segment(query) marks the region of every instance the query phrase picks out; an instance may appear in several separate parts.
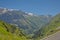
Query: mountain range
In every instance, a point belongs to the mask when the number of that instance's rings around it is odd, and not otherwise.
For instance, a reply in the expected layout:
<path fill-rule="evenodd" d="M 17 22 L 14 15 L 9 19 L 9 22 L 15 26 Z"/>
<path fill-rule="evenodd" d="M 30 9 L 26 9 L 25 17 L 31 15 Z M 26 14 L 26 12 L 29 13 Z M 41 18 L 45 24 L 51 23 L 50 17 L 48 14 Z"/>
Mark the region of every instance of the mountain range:
<path fill-rule="evenodd" d="M 26 13 L 20 10 L 8 9 L 4 8 L 0 8 L 0 20 L 2 20 L 12 25 L 20 26 L 18 27 L 24 30 L 26 34 L 30 34 L 37 30 L 38 30 L 43 26 L 45 25 L 50 21 L 51 17 L 52 16 L 48 16 L 40 15 L 42 16 L 38 15 L 40 16 L 36 15 L 35 15 L 31 13 Z"/>
<path fill-rule="evenodd" d="M 16 40 L 24 40 L 24 39 L 28 40 L 28 39 L 31 39 L 31 40 L 34 39 L 35 40 L 34 38 L 39 39 L 41 38 L 42 39 L 44 37 L 49 35 L 55 33 L 57 30 L 59 30 L 60 24 L 59 23 L 60 23 L 59 19 L 60 20 L 60 14 L 57 15 L 55 16 L 52 16 L 52 15 L 36 15 L 32 13 L 24 12 L 23 11 L 17 9 L 7 9 L 7 8 L 0 8 L 0 27 L 1 27 L 1 30 L 0 30 L 0 35 L 4 35 L 4 39 L 5 39 L 5 36 L 8 37 L 8 35 L 11 40 L 15 39 L 14 37 L 16 36 Z M 9 40 L 6 38 L 6 40 Z M 3 32 L 1 33 L 1 32 Z M 7 36 L 6 35 L 7 34 Z M 3 33 L 3 34 L 2 34 Z M 9 34 L 9 35 L 8 34 Z M 3 36 L 2 36 L 3 37 Z M 22 37 L 21 37 L 22 36 Z M 20 38 L 19 38 L 20 37 Z M 21 39 L 20 39 L 21 38 Z M 24 38 L 24 39 L 23 38 Z"/>

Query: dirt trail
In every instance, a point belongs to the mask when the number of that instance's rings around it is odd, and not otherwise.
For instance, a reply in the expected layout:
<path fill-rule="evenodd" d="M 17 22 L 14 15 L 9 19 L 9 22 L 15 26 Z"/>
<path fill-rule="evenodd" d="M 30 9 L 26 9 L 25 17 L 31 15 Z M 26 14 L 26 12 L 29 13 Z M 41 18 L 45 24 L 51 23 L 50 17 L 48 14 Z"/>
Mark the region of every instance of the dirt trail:
<path fill-rule="evenodd" d="M 56 33 L 49 36 L 42 39 L 40 40 L 60 40 L 60 31 Z"/>

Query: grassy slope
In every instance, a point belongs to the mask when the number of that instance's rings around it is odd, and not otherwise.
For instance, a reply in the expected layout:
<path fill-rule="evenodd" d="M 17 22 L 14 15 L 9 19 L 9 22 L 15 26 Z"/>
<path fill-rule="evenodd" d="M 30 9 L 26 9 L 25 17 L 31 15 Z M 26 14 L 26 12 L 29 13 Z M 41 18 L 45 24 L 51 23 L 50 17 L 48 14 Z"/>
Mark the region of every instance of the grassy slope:
<path fill-rule="evenodd" d="M 50 25 L 48 25 L 42 29 L 40 36 L 42 38 L 46 36 L 50 35 L 58 31 L 60 31 L 60 14 L 59 14 L 55 16 L 49 24 Z"/>
<path fill-rule="evenodd" d="M 16 33 L 18 33 L 18 29 L 16 29 L 14 33 L 11 32 L 11 30 L 9 30 L 7 31 L 7 28 L 10 27 L 10 29 L 13 27 L 10 25 L 3 22 L 2 21 L 0 21 L 0 40 L 27 40 L 23 35 L 21 35 L 21 32 L 19 37 Z M 7 27 L 4 26 L 6 25 Z M 4 23 L 4 24 L 3 23 Z M 4 24 L 5 24 L 5 25 Z M 12 31 L 13 31 L 13 30 Z"/>
<path fill-rule="evenodd" d="M 60 24 L 60 15 L 56 15 L 51 22 L 46 28 L 45 30 L 47 33 L 46 32 L 47 36 L 49 33 L 53 33 L 54 31 L 59 30 Z"/>

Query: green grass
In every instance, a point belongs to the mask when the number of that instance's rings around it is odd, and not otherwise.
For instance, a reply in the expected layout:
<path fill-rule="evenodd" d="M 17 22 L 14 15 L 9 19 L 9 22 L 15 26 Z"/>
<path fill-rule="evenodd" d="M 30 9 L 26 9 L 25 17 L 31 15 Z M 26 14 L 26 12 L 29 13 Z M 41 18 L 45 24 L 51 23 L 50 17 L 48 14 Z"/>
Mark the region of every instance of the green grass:
<path fill-rule="evenodd" d="M 37 33 L 39 33 L 37 36 L 36 40 L 39 40 L 45 37 L 55 33 L 59 31 L 60 31 L 60 14 L 59 14 L 55 16 L 54 16 L 52 20 L 51 20 L 49 24 L 39 30 Z"/>
<path fill-rule="evenodd" d="M 0 40 L 27 40 L 25 36 L 21 35 L 21 36 L 16 35 L 15 31 L 14 33 L 11 33 L 11 30 L 8 33 L 7 28 L 9 29 L 10 28 L 11 29 L 14 26 L 10 25 L 4 22 L 0 21 Z M 5 28 L 5 25 L 3 25 L 3 23 L 7 25 L 7 28 Z M 13 31 L 13 30 L 12 30 Z M 16 31 L 16 30 L 15 30 Z M 21 33 L 20 34 L 21 34 Z"/>

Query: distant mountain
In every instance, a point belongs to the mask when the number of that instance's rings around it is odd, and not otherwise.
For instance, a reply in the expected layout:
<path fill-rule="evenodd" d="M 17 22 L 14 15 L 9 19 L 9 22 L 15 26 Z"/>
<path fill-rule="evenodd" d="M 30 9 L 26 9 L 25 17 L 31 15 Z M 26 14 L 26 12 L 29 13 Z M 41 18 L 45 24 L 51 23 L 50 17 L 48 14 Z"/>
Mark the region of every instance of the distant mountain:
<path fill-rule="evenodd" d="M 0 40 L 27 40 L 26 37 L 19 28 L 13 25 L 11 25 L 7 23 L 0 20 Z"/>
<path fill-rule="evenodd" d="M 30 34 L 34 35 L 35 32 L 39 30 L 43 27 L 47 25 L 50 21 L 52 17 L 51 15 L 46 16 L 42 15 L 37 15 L 30 13 L 24 12 L 20 10 L 13 9 L 1 8 L 0 9 L 0 20 L 2 20 L 12 25 L 18 26 L 22 31 L 23 29 L 24 34 L 27 34 L 25 35 Z"/>

